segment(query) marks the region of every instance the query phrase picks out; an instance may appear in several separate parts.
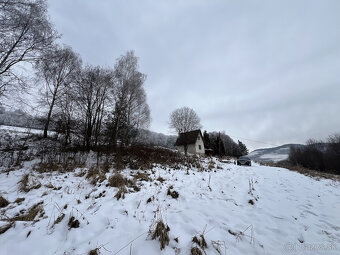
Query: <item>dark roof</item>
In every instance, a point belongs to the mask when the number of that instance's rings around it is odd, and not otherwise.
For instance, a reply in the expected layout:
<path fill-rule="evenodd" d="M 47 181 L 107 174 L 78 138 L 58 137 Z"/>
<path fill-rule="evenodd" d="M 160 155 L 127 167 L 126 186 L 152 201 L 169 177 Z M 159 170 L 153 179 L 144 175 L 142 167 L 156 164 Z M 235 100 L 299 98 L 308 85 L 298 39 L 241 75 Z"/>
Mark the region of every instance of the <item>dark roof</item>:
<path fill-rule="evenodd" d="M 200 130 L 193 130 L 193 131 L 182 133 L 180 133 L 180 134 L 176 141 L 175 146 L 178 146 L 191 144 L 195 144 L 196 141 L 199 134 L 200 134 L 202 138 L 203 138 L 202 134 Z"/>

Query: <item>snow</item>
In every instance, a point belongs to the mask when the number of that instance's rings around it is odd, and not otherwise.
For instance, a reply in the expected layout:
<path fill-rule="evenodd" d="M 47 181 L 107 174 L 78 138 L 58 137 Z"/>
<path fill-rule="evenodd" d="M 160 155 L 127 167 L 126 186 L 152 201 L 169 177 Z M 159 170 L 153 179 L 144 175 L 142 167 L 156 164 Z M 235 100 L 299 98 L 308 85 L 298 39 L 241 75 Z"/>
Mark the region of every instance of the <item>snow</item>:
<path fill-rule="evenodd" d="M 276 162 L 287 159 L 288 157 L 288 155 L 286 154 L 278 154 L 270 153 L 269 154 L 261 155 L 259 158 L 259 159 L 263 159 L 270 160 L 274 162 Z"/>
<path fill-rule="evenodd" d="M 0 130 L 3 132 L 11 132 L 13 135 L 13 133 L 26 134 L 43 134 L 43 130 L 30 128 L 18 127 L 14 126 L 0 125 Z M 56 133 L 53 131 L 48 131 L 48 135 L 52 135 Z"/>
<path fill-rule="evenodd" d="M 221 254 L 308 254 L 323 254 L 340 254 L 340 183 L 329 179 L 317 180 L 285 169 L 255 165 L 251 167 L 243 167 L 228 163 L 221 163 L 215 159 L 215 168 L 210 171 L 201 172 L 194 168 L 189 170 L 184 169 L 176 170 L 158 166 L 146 171 L 153 180 L 140 182 L 142 190 L 125 194 L 125 198 L 117 200 L 114 196 L 119 188 L 106 187 L 106 180 L 99 186 L 94 186 L 83 176 L 78 176 L 83 169 L 67 173 L 38 173 L 30 170 L 28 165 L 18 170 L 0 173 L 0 194 L 12 203 L 1 210 L 0 227 L 6 223 L 6 218 L 10 218 L 22 210 L 42 201 L 45 214 L 35 222 L 16 222 L 15 226 L 0 235 L 0 254 L 86 254 L 92 249 L 99 248 L 100 254 L 131 254 L 150 254 L 190 254 L 190 250 L 193 246 L 192 239 L 197 233 L 203 233 L 208 245 L 206 254 L 219 254 L 212 244 L 213 241 L 220 244 Z M 160 217 L 170 228 L 170 244 L 161 252 L 159 240 L 150 240 L 149 230 Z M 18 189 L 20 179 L 28 172 L 31 180 L 37 180 L 42 184 L 41 188 L 24 193 Z M 80 228 L 69 228 L 67 224 L 71 215 L 80 221 Z M 167 195 L 168 187 L 172 185 L 179 194 L 178 200 Z M 54 220 L 62 213 L 66 213 L 64 219 L 58 224 L 53 225 Z M 124 169 L 122 174 L 129 178 L 136 170 Z M 20 197 L 25 197 L 24 201 L 19 205 L 13 202 Z M 238 233 L 244 231 L 243 235 L 234 236 L 229 232 Z M 160 176 L 166 180 L 162 183 L 156 179 Z M 249 182 L 253 183 L 253 190 L 249 190 Z M 155 197 L 150 203 L 146 203 L 149 197 Z M 254 200 L 254 205 L 249 204 L 248 200 Z M 50 185 L 61 189 L 53 189 Z M 178 243 L 173 239 L 178 237 Z"/>

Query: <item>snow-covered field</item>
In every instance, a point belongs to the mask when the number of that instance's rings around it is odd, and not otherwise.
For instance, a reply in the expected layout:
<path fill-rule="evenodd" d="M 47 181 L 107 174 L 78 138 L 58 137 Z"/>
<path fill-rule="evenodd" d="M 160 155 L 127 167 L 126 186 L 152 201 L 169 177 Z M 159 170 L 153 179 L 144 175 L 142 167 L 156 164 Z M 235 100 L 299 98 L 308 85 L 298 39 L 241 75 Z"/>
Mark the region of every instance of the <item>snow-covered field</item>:
<path fill-rule="evenodd" d="M 206 254 L 340 254 L 340 182 L 325 179 L 317 180 L 285 169 L 261 166 L 243 167 L 215 161 L 214 167 L 211 171 L 199 172 L 196 168 L 176 170 L 157 166 L 153 170 L 139 171 L 149 175 L 150 181 L 139 181 L 140 191 L 126 193 L 124 198 L 118 200 L 114 197 L 119 188 L 106 187 L 107 180 L 94 186 L 83 176 L 79 176 L 84 169 L 62 174 L 54 172 L 41 174 L 24 168 L 0 174 L 0 194 L 11 203 L 7 206 L 0 209 L 1 215 L 0 227 L 8 223 L 8 219 L 21 214 L 34 205 L 40 202 L 41 209 L 33 221 L 16 221 L 14 225 L 0 236 L 0 254 L 86 254 L 97 247 L 100 254 L 189 254 L 192 247 L 197 246 L 192 242 L 193 236 L 203 234 L 207 243 Z M 149 232 L 160 218 L 169 226 L 170 243 L 161 252 L 159 240 L 152 240 Z M 24 174 L 29 174 L 29 182 L 40 182 L 41 186 L 26 193 L 19 191 L 19 182 Z M 69 228 L 68 223 L 71 216 L 79 220 L 79 228 Z M 180 194 L 177 199 L 166 194 L 170 186 Z M 137 170 L 126 169 L 121 173 L 129 179 Z M 18 198 L 26 198 L 21 202 L 13 202 Z"/>
<path fill-rule="evenodd" d="M 3 132 L 9 132 L 23 134 L 37 134 L 41 135 L 43 134 L 43 130 L 36 129 L 30 128 L 19 127 L 3 125 L 0 125 L 0 130 Z M 48 135 L 53 135 L 56 133 L 53 131 L 48 131 Z"/>

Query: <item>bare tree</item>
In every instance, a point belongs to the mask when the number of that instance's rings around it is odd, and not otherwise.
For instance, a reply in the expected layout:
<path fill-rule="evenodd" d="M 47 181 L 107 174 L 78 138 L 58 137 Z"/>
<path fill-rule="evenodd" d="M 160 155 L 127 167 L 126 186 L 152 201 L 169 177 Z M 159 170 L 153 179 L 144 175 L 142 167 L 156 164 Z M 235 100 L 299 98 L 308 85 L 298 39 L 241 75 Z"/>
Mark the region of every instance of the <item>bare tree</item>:
<path fill-rule="evenodd" d="M 79 73 L 81 66 L 81 60 L 79 56 L 69 47 L 61 47 L 56 45 L 50 50 L 46 52 L 43 56 L 37 63 L 36 67 L 38 71 L 37 74 L 40 79 L 42 79 L 45 85 L 44 101 L 48 106 L 48 111 L 44 128 L 44 136 L 46 139 L 52 113 L 54 107 L 57 102 L 66 91 L 68 89 L 68 85 L 73 82 L 77 73 Z"/>
<path fill-rule="evenodd" d="M 93 146 L 98 144 L 99 138 L 102 128 L 103 119 L 107 112 L 108 101 L 113 90 L 114 83 L 113 82 L 113 71 L 109 69 L 104 69 L 100 67 L 87 66 L 83 71 L 76 87 L 76 93 L 77 97 L 76 102 L 79 109 L 79 120 L 81 124 L 85 147 L 89 149 Z"/>
<path fill-rule="evenodd" d="M 188 107 L 183 107 L 173 111 L 170 115 L 170 122 L 169 124 L 170 128 L 175 129 L 179 134 L 181 133 L 188 132 L 194 130 L 199 129 L 202 127 L 200 123 L 200 119 L 194 110 Z"/>
<path fill-rule="evenodd" d="M 64 141 L 65 145 L 71 143 L 71 129 L 74 128 L 75 116 L 74 117 L 75 113 L 76 104 L 74 99 L 76 98 L 75 94 L 74 93 L 74 84 L 68 84 L 68 89 L 64 90 L 56 104 L 56 107 L 58 111 L 58 119 L 56 125 L 56 130 L 58 134 L 60 134 L 64 135 Z"/>
<path fill-rule="evenodd" d="M 138 58 L 135 56 L 133 51 L 129 51 L 117 60 L 115 67 L 115 91 L 116 89 L 115 98 L 115 104 L 109 125 L 110 132 L 113 145 L 116 145 L 117 139 L 120 139 L 123 144 L 128 145 L 133 137 L 137 137 L 138 129 L 148 127 L 150 120 L 150 112 L 144 88 L 144 83 L 147 76 L 138 71 Z"/>
<path fill-rule="evenodd" d="M 41 52 L 48 48 L 58 36 L 56 32 L 49 21 L 47 14 L 47 5 L 46 0 L 4 0 L 0 2 L 0 96 L 4 95 L 7 90 L 18 84 L 24 85 L 23 84 L 21 75 L 16 70 L 20 63 L 31 63 L 36 61 L 39 57 Z"/>

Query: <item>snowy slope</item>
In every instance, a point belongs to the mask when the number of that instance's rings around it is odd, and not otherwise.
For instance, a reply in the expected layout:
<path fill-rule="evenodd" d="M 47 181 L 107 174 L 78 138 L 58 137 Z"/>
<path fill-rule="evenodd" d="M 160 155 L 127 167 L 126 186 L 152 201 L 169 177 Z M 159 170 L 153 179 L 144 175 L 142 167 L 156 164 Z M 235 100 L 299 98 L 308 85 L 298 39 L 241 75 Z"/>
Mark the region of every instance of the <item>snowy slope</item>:
<path fill-rule="evenodd" d="M 290 151 L 291 146 L 295 147 L 299 147 L 304 145 L 298 144 L 286 144 L 281 146 L 271 148 L 259 149 L 252 151 L 248 156 L 253 160 L 257 162 L 277 162 L 282 160 L 286 160 L 288 158 Z"/>
<path fill-rule="evenodd" d="M 153 181 L 141 181 L 141 191 L 127 193 L 124 199 L 117 200 L 114 196 L 119 188 L 106 187 L 107 179 L 100 185 L 94 186 L 84 177 L 76 176 L 85 169 L 79 169 L 74 173 L 49 173 L 40 174 L 30 171 L 26 168 L 5 173 L 0 173 L 0 194 L 12 203 L 1 209 L 1 217 L 0 226 L 6 224 L 6 219 L 13 217 L 22 209 L 26 209 L 39 202 L 43 202 L 44 215 L 35 222 L 16 221 L 16 225 L 0 235 L 0 254 L 87 254 L 92 249 L 99 248 L 100 254 L 190 254 L 190 249 L 194 246 L 191 239 L 197 234 L 203 232 L 208 245 L 206 254 L 219 254 L 214 246 L 220 250 L 221 254 L 304 254 L 306 247 L 317 247 L 310 254 L 340 254 L 340 183 L 324 179 L 318 180 L 284 169 L 261 166 L 241 167 L 232 164 L 220 163 L 216 161 L 215 168 L 208 172 L 200 172 L 196 169 L 185 170 L 165 169 L 159 166 L 147 171 Z M 170 244 L 161 252 L 159 242 L 150 238 L 148 231 L 159 217 L 170 227 Z M 18 183 L 25 173 L 30 173 L 30 179 L 40 181 L 43 186 L 25 193 L 18 191 Z M 67 224 L 71 215 L 80 221 L 79 228 L 69 228 Z M 177 200 L 166 194 L 170 185 L 180 194 Z M 122 173 L 129 178 L 137 171 L 126 169 Z M 52 225 L 61 213 L 66 214 L 59 224 Z M 19 197 L 26 198 L 21 204 L 13 203 Z M 160 176 L 165 179 L 164 183 L 156 179 Z M 249 182 L 253 183 L 253 189 L 249 190 Z M 249 199 L 255 203 L 250 205 Z M 152 202 L 146 202 L 150 197 Z"/>

